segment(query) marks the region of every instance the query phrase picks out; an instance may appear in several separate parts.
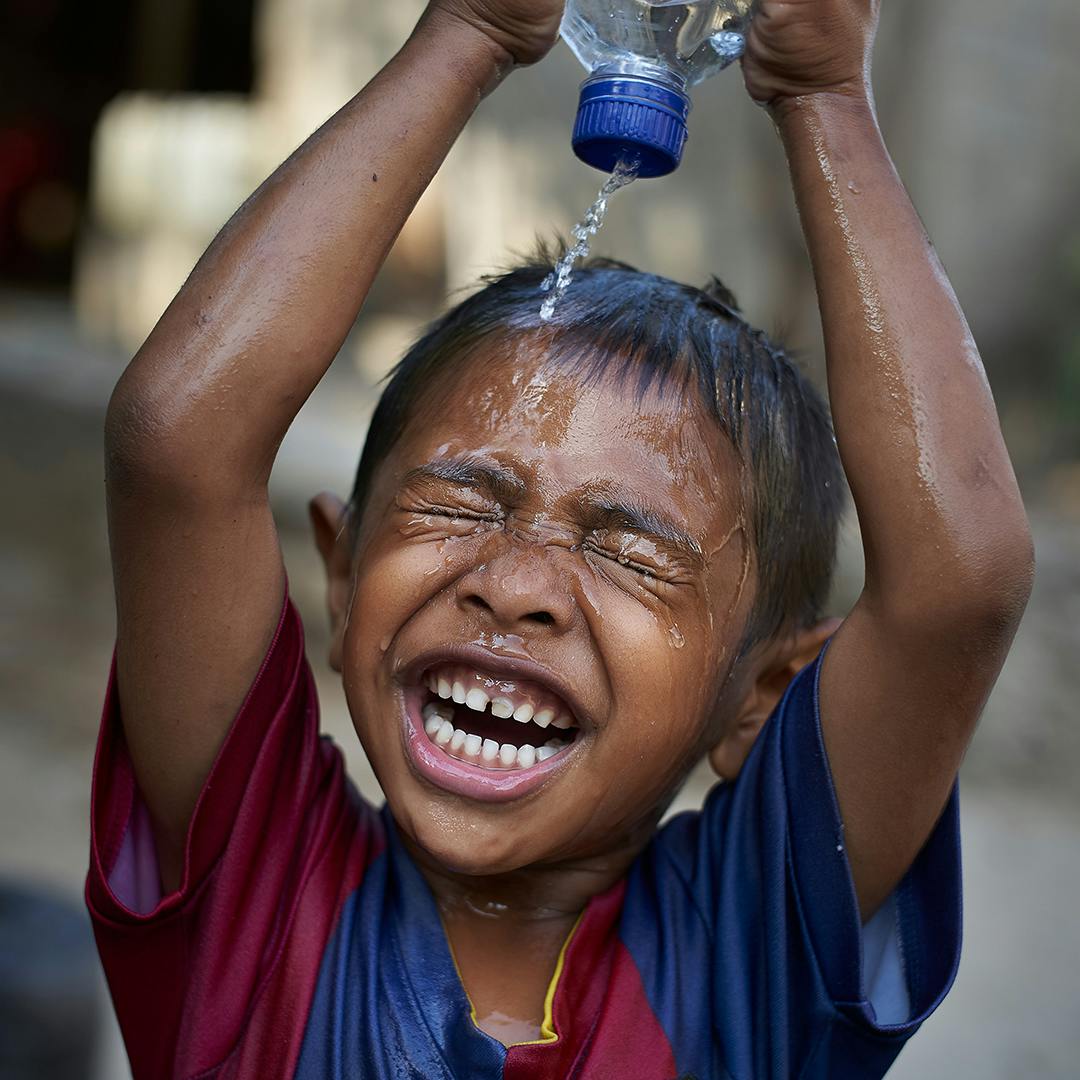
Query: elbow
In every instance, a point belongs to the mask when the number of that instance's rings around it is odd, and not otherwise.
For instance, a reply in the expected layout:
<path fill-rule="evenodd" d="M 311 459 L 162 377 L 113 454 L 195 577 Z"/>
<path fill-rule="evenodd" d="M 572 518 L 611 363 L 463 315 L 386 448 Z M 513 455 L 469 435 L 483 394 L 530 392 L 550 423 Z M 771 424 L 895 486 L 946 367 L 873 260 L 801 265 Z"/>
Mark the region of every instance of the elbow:
<path fill-rule="evenodd" d="M 107 487 L 112 491 L 123 492 L 133 486 L 141 486 L 140 480 L 157 471 L 156 460 L 165 441 L 156 437 L 160 432 L 159 414 L 146 395 L 135 386 L 129 370 L 118 382 L 111 396 L 106 413 L 104 430 L 105 474 Z"/>
<path fill-rule="evenodd" d="M 1036 563 L 1033 538 L 1026 516 L 1021 509 L 1015 522 L 973 548 L 963 559 L 969 568 L 967 574 L 960 574 L 965 590 L 962 595 L 971 609 L 992 624 L 998 623 L 1015 631 L 1025 611 L 1033 589 Z"/>
<path fill-rule="evenodd" d="M 190 482 L 197 468 L 197 451 L 183 433 L 191 427 L 181 408 L 170 402 L 169 397 L 146 387 L 129 369 L 117 384 L 110 399 L 104 426 L 105 477 L 107 488 L 112 495 L 143 495 L 178 489 Z"/>
<path fill-rule="evenodd" d="M 1036 557 L 1033 537 L 1025 518 L 1007 554 L 1006 572 L 1003 578 L 1003 588 L 998 607 L 999 617 L 1004 618 L 1010 628 L 1010 639 L 1020 624 L 1032 594 L 1036 571 Z"/>
<path fill-rule="evenodd" d="M 1021 516 L 1016 525 L 954 552 L 950 567 L 941 573 L 939 587 L 929 613 L 935 625 L 949 635 L 962 633 L 967 640 L 1007 649 L 1020 625 L 1033 589 L 1035 572 L 1035 554 L 1032 536 L 1025 517 Z"/>
<path fill-rule="evenodd" d="M 1035 572 L 1035 556 L 1032 536 L 1025 517 L 1021 514 L 1014 525 L 959 545 L 939 548 L 936 554 L 948 557 L 905 559 L 903 567 L 893 566 L 891 574 L 868 577 L 865 599 L 891 626 L 898 635 L 950 643 L 964 640 L 989 655 L 1007 650 L 1020 624 L 1032 592 Z"/>
<path fill-rule="evenodd" d="M 253 450 L 248 444 L 254 440 L 232 414 L 177 387 L 147 387 L 128 372 L 116 386 L 107 409 L 104 432 L 106 490 L 112 498 L 179 502 L 184 505 L 243 499 L 264 493 L 274 456 L 259 445 Z"/>

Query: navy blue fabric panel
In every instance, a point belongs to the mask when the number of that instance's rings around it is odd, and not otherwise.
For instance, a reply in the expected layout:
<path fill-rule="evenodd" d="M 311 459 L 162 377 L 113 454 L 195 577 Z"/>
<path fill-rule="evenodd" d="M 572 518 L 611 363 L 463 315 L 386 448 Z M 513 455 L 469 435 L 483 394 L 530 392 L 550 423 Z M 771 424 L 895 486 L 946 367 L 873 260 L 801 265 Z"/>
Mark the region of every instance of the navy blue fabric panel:
<path fill-rule="evenodd" d="M 680 815 L 665 826 L 630 874 L 620 933 L 642 975 L 646 994 L 672 1041 L 680 1074 L 723 1080 L 863 1079 L 883 1076 L 906 1041 L 951 985 L 960 945 L 959 839 L 956 797 L 896 895 L 901 944 L 912 1005 L 911 1020 L 895 1027 L 878 1026 L 862 985 L 861 926 L 834 790 L 822 739 L 817 704 L 820 660 L 799 675 L 762 733 L 737 782 L 713 789 L 702 812 Z"/>
<path fill-rule="evenodd" d="M 389 816 L 384 810 L 388 839 L 387 850 L 368 869 L 362 884 L 347 902 L 325 955 L 295 1077 L 299 1080 L 449 1080 L 465 1077 L 494 1080 L 502 1077 L 507 1052 L 501 1045 L 477 1029 L 471 1020 L 470 1007 L 452 960 L 430 890 L 401 845 Z"/>
<path fill-rule="evenodd" d="M 698 907 L 695 895 L 672 870 L 661 848 L 654 845 L 636 862 L 629 876 L 618 934 L 637 965 L 646 996 L 673 1049 L 679 1076 L 688 1075 L 702 1080 L 727 1080 L 721 1048 L 714 1037 L 709 974 L 712 968 L 716 934 L 712 918 Z M 733 1009 L 740 1009 L 739 1001 L 732 1000 Z"/>
<path fill-rule="evenodd" d="M 886 1042 L 909 1038 L 940 1003 L 952 985 L 958 967 L 962 934 L 962 894 L 958 791 L 955 787 L 936 828 L 895 893 L 901 950 L 912 1011 L 906 1023 L 883 1026 L 878 1023 L 863 987 L 858 907 L 846 853 L 840 814 L 822 736 L 818 691 L 822 659 L 805 672 L 786 700 L 781 753 L 789 819 L 792 872 L 808 942 L 819 966 L 830 998 L 853 1024 L 853 1030 L 879 1036 Z"/>

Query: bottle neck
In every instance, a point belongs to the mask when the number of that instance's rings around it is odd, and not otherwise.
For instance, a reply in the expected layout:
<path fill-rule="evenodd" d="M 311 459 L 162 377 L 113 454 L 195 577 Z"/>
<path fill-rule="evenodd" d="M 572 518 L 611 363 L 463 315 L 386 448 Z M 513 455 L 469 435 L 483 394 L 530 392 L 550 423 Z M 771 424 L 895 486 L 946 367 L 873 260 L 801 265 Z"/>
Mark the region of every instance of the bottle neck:
<path fill-rule="evenodd" d="M 590 73 L 589 81 L 600 78 L 639 78 L 674 90 L 681 94 L 685 94 L 687 90 L 687 80 L 679 73 L 664 65 L 655 63 L 639 57 L 628 56 L 624 59 L 598 67 Z"/>

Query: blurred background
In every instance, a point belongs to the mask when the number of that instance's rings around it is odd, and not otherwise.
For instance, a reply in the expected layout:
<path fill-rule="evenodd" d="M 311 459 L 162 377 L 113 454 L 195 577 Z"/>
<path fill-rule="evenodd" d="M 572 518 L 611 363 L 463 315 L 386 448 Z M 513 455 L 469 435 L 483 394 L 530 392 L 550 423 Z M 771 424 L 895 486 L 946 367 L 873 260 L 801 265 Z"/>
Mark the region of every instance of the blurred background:
<path fill-rule="evenodd" d="M 405 38 L 421 6 L 418 0 L 6 0 L 0 21 L 0 571 L 0 1077 L 124 1079 L 127 1075 L 82 914 L 89 775 L 113 632 L 100 448 L 103 411 L 113 383 L 219 226 L 275 165 L 365 82 Z M 890 1074 L 900 1078 L 1080 1077 L 1080 723 L 1080 217 L 1079 8 L 1073 0 L 886 0 L 875 79 L 883 128 L 979 338 L 1034 525 L 1040 570 L 1032 604 L 964 771 L 966 945 L 956 990 Z M 360 785 L 378 798 L 326 663 L 319 565 L 306 535 L 305 500 L 322 488 L 347 491 L 381 376 L 449 296 L 545 237 L 568 233 L 603 180 L 572 157 L 568 141 L 581 71 L 562 44 L 546 63 L 516 75 L 484 105 L 406 229 L 337 364 L 286 440 L 273 483 L 292 585 L 306 621 L 328 729 L 337 734 Z M 596 250 L 696 284 L 716 272 L 735 290 L 751 320 L 779 333 L 819 375 L 821 347 L 812 286 L 778 142 L 732 71 L 698 89 L 685 165 L 671 179 L 637 184 L 615 199 Z M 857 531 L 847 527 L 835 605 L 839 614 L 857 593 L 861 570 Z M 707 780 L 697 776 L 681 803 L 699 801 Z M 27 1069 L 31 1042 L 48 1049 Z"/>

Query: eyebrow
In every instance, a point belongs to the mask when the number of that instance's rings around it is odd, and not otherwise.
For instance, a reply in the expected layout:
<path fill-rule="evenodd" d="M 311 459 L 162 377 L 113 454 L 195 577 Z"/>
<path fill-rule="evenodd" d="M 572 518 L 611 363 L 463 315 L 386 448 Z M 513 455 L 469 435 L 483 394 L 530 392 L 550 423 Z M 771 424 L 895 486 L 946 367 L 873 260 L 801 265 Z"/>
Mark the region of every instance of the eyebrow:
<path fill-rule="evenodd" d="M 676 550 L 691 562 L 700 565 L 705 561 L 700 543 L 668 517 L 646 506 L 630 496 L 589 494 L 581 499 L 592 528 L 623 528 L 653 538 Z M 527 485 L 514 471 L 489 459 L 467 456 L 438 459 L 412 469 L 405 475 L 404 484 L 433 479 L 486 490 L 499 501 L 513 501 L 525 492 Z"/>
<path fill-rule="evenodd" d="M 688 559 L 700 565 L 704 560 L 704 554 L 699 543 L 671 519 L 628 497 L 613 498 L 601 496 L 586 498 L 586 505 L 596 521 L 604 527 L 620 527 L 646 535 L 676 549 Z"/>
<path fill-rule="evenodd" d="M 510 469 L 489 460 L 468 456 L 453 458 L 439 459 L 411 469 L 404 478 L 405 484 L 426 480 L 440 480 L 473 488 L 485 489 L 500 501 L 513 499 L 524 492 L 526 485 L 518 475 Z"/>

